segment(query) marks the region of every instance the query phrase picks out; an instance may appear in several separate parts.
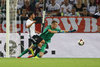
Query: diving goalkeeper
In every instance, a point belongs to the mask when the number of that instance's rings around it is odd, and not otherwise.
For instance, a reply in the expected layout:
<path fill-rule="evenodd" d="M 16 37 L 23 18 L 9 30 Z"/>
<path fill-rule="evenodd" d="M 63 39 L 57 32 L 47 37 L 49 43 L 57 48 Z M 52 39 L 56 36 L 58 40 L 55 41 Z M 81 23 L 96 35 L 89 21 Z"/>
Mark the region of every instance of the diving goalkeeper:
<path fill-rule="evenodd" d="M 59 29 L 57 28 L 58 24 L 56 21 L 52 21 L 51 25 L 49 25 L 45 28 L 43 32 L 43 33 L 39 36 L 45 40 L 45 44 L 43 44 L 39 52 L 40 53 L 37 53 L 36 57 L 42 58 L 41 57 L 43 56 L 48 43 L 52 42 L 51 41 L 51 39 L 55 33 L 62 33 L 75 32 L 76 30 L 75 29 L 70 31 L 64 30 Z M 31 54 L 31 56 L 32 56 L 32 55 Z"/>

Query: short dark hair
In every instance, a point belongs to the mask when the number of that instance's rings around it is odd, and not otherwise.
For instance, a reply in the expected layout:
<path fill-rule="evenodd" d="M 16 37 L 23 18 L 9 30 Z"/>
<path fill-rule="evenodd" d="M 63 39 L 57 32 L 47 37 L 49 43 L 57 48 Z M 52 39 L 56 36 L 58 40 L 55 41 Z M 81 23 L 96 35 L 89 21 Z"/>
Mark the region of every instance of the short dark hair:
<path fill-rule="evenodd" d="M 36 14 L 33 12 L 29 12 L 28 15 L 29 18 L 32 14 Z"/>
<path fill-rule="evenodd" d="M 56 23 L 58 22 L 53 20 L 52 23 Z"/>

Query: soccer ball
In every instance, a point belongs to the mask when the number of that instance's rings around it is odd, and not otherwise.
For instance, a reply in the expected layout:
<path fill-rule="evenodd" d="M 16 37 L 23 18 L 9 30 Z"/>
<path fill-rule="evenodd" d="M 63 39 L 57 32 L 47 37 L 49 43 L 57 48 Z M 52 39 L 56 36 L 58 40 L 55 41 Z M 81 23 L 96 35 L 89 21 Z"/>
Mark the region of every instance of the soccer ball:
<path fill-rule="evenodd" d="M 83 46 L 84 45 L 84 41 L 85 40 L 81 39 L 78 41 L 78 45 Z"/>

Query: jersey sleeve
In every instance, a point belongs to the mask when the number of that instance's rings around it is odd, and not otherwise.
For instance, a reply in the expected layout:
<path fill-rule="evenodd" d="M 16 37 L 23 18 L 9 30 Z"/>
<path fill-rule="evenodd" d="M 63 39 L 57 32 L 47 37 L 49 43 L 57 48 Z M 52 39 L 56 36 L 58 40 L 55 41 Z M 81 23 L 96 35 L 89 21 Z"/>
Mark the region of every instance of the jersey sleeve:
<path fill-rule="evenodd" d="M 56 27 L 56 31 L 63 31 L 61 29 L 57 28 Z"/>

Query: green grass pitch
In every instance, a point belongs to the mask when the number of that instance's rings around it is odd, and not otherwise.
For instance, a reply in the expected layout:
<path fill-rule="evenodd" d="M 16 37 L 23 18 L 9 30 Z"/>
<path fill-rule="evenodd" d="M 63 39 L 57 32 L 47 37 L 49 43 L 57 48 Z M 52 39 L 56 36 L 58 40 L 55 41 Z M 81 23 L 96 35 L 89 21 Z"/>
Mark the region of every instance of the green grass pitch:
<path fill-rule="evenodd" d="M 38 59 L 30 58 L 32 59 L 24 58 L 19 59 L 15 58 L 0 58 L 0 67 L 100 67 L 100 58 L 44 58 Z"/>

